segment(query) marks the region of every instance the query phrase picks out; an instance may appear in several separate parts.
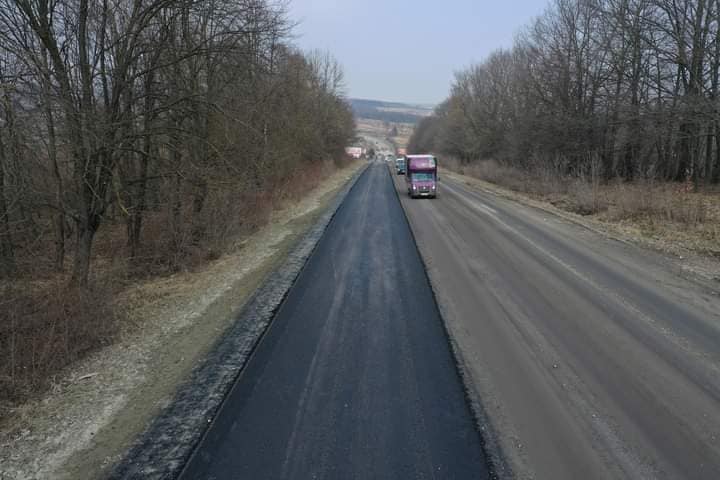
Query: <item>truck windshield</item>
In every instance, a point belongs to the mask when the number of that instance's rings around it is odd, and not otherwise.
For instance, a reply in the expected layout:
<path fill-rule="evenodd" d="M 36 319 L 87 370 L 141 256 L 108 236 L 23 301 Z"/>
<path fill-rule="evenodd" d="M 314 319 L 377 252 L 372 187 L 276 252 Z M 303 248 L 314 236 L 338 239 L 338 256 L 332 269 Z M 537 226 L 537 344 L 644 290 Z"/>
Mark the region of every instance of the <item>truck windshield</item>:
<path fill-rule="evenodd" d="M 430 173 L 413 173 L 412 176 L 412 180 L 417 181 L 433 181 L 434 179 L 434 174 Z"/>

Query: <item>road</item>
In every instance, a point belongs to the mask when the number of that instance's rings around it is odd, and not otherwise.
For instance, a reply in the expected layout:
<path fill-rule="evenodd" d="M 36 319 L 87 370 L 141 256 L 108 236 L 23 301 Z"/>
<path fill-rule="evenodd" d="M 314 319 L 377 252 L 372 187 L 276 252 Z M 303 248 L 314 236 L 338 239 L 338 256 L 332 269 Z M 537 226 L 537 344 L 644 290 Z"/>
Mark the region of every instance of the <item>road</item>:
<path fill-rule="evenodd" d="M 409 200 L 399 177 L 395 181 L 452 337 L 456 340 L 464 368 L 489 422 L 489 426 L 518 478 L 559 479 L 628 478 L 670 478 L 719 479 L 720 471 L 720 304 L 715 287 L 681 277 L 673 263 L 661 256 L 618 242 L 533 208 L 523 206 L 466 184 L 457 177 L 442 174 L 437 200 Z"/>
<path fill-rule="evenodd" d="M 482 479 L 488 476 L 480 439 L 472 418 L 422 262 L 385 165 L 374 164 L 365 171 L 346 198 L 206 434 L 183 473 L 182 478 L 313 479 L 425 479 Z"/>

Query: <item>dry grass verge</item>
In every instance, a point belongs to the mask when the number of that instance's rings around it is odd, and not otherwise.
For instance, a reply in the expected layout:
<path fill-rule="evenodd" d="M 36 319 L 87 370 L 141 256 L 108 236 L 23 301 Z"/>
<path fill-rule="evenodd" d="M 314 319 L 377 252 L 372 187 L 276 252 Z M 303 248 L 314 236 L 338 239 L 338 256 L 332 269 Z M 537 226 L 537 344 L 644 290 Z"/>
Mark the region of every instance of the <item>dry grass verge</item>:
<path fill-rule="evenodd" d="M 492 160 L 463 165 L 450 159 L 444 162 L 444 166 L 452 171 L 475 178 L 552 205 L 561 210 L 601 224 L 627 236 L 669 253 L 678 255 L 695 254 L 720 258 L 720 191 L 707 188 L 696 191 L 687 185 L 662 183 L 648 180 L 642 180 L 630 183 L 620 182 L 602 183 L 592 167 L 585 169 L 585 174 L 571 175 L 559 174 L 551 169 L 544 169 L 531 173 L 500 165 Z"/>

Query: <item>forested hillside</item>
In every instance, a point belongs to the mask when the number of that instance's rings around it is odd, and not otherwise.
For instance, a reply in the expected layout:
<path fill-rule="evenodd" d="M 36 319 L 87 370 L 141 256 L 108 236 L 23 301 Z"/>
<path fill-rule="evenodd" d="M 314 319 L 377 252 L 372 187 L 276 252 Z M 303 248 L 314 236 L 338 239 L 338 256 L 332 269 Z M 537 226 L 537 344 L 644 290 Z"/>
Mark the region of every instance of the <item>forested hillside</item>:
<path fill-rule="evenodd" d="M 373 100 L 349 99 L 355 114 L 358 118 L 373 120 L 378 120 L 386 122 L 415 124 L 431 112 L 430 107 L 417 106 L 394 102 L 388 102 Z"/>

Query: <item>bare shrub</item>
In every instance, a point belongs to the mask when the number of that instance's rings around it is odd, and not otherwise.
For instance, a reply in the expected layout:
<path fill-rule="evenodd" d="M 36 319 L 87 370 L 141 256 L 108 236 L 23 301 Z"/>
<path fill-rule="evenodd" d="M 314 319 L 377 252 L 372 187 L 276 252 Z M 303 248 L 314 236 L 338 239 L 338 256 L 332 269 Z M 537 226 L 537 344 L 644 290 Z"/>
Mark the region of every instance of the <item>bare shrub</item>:
<path fill-rule="evenodd" d="M 581 215 L 591 215 L 599 213 L 608 209 L 608 205 L 604 198 L 601 194 L 600 189 L 585 181 L 577 179 L 569 182 L 568 187 L 568 210 Z"/>
<path fill-rule="evenodd" d="M 658 183 L 652 180 L 641 179 L 631 183 L 619 181 L 607 184 L 602 181 L 601 163 L 597 156 L 592 155 L 568 173 L 562 173 L 567 167 L 559 157 L 555 162 L 538 162 L 532 172 L 500 164 L 492 160 L 479 161 L 464 165 L 454 159 L 444 159 L 442 164 L 447 168 L 518 192 L 528 194 L 549 201 L 560 208 L 582 215 L 592 215 L 608 212 L 608 218 L 615 221 L 627 220 L 665 223 L 696 227 L 713 221 L 709 212 L 707 197 L 674 184 Z"/>
<path fill-rule="evenodd" d="M 690 226 L 695 226 L 705 223 L 709 220 L 707 206 L 703 197 L 691 192 L 682 192 L 673 186 L 665 184 L 657 184 L 651 181 L 639 181 L 632 184 L 618 184 L 614 187 L 612 196 L 614 205 L 612 216 L 616 220 L 645 218 L 654 221 L 674 223 Z"/>
<path fill-rule="evenodd" d="M 692 194 L 681 195 L 679 199 L 665 198 L 665 210 L 667 218 L 672 222 L 677 223 L 695 226 L 706 222 L 708 218 L 707 208 L 703 199 Z"/>
<path fill-rule="evenodd" d="M 109 287 L 95 284 L 86 289 L 66 287 L 66 281 L 31 286 L 6 284 L 0 287 L 0 372 L 0 398 L 10 402 L 23 400 L 32 392 L 47 386 L 53 376 L 69 364 L 83 357 L 96 348 L 111 343 L 118 331 L 119 319 L 111 304 L 112 295 Z"/>
<path fill-rule="evenodd" d="M 223 253 L 232 248 L 240 240 L 267 223 L 276 202 L 271 191 L 262 190 L 246 191 L 217 192 L 209 198 L 202 214 L 205 235 L 201 243 L 203 250 L 201 254 L 203 260 L 218 258 Z"/>
<path fill-rule="evenodd" d="M 575 165 L 575 168 L 565 183 L 567 186 L 567 192 L 572 211 L 582 215 L 591 215 L 606 211 L 609 207 L 609 202 L 603 190 L 602 179 L 602 164 L 600 158 L 595 154 L 590 154 L 584 161 Z M 557 171 L 553 178 L 560 178 Z"/>
<path fill-rule="evenodd" d="M 441 158 L 440 168 L 446 168 L 457 173 L 473 177 L 517 191 L 527 191 L 530 180 L 524 172 L 503 166 L 493 160 L 484 160 L 471 163 L 463 163 L 453 157 Z"/>
<path fill-rule="evenodd" d="M 634 186 L 626 184 L 618 184 L 613 189 L 614 207 L 612 217 L 617 220 L 630 219 L 636 219 L 641 216 L 650 216 L 657 211 L 656 203 L 650 189 L 646 188 L 638 188 Z"/>
<path fill-rule="evenodd" d="M 173 204 L 166 204 L 154 212 L 146 212 L 141 241 L 136 256 L 130 264 L 125 276 L 130 279 L 152 275 L 160 275 L 193 268 L 207 261 L 216 259 L 239 244 L 243 239 L 268 223 L 273 210 L 281 207 L 300 198 L 327 178 L 344 163 L 334 161 L 328 161 L 309 164 L 295 169 L 290 173 L 276 175 L 267 179 L 262 186 L 253 187 L 243 183 L 211 183 L 201 212 L 192 212 L 190 198 L 180 203 L 185 206 L 173 214 Z M 110 230 L 106 229 L 98 240 L 98 252 L 105 253 L 103 246 L 108 243 L 105 237 Z"/>
<path fill-rule="evenodd" d="M 478 177 L 494 183 L 500 184 L 513 190 L 519 191 L 523 191 L 527 189 L 530 182 L 527 175 L 517 170 L 503 166 L 493 160 L 481 162 L 470 168 L 471 173 Z"/>

